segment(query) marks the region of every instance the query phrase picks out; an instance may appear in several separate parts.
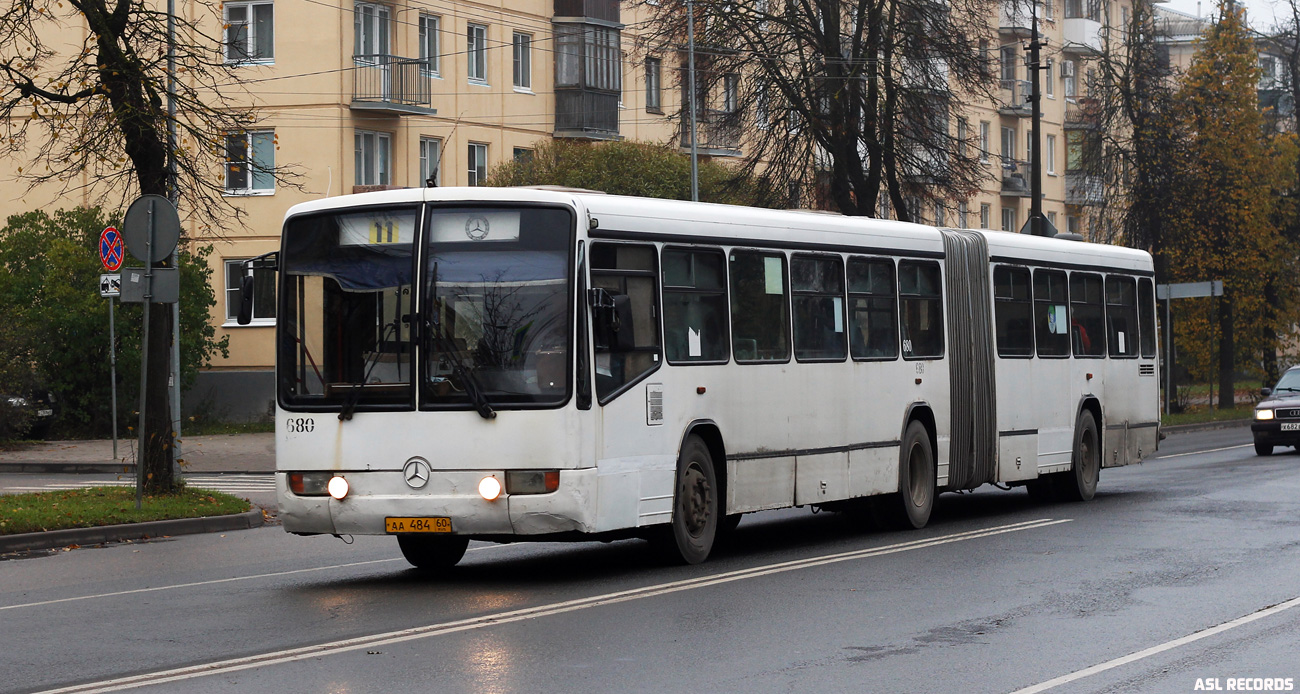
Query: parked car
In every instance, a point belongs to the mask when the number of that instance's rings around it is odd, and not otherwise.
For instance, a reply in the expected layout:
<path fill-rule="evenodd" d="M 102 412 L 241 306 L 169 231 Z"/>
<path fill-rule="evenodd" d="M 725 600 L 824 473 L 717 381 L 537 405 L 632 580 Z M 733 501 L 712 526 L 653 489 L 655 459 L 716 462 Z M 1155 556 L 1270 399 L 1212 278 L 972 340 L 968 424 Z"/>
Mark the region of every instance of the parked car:
<path fill-rule="evenodd" d="M 1264 399 L 1255 407 L 1254 420 L 1251 426 L 1256 454 L 1263 456 L 1271 455 L 1275 446 L 1300 446 L 1300 366 L 1289 369 L 1285 372 L 1274 387 L 1260 389 Z"/>
<path fill-rule="evenodd" d="M 5 434 L 22 438 L 42 439 L 46 437 L 57 418 L 56 404 L 54 394 L 46 392 L 38 392 L 25 395 L 12 395 L 0 394 L 0 405 L 5 411 L 0 414 L 9 423 L 16 424 L 11 431 L 4 431 Z M 10 427 L 0 427 L 5 429 Z"/>

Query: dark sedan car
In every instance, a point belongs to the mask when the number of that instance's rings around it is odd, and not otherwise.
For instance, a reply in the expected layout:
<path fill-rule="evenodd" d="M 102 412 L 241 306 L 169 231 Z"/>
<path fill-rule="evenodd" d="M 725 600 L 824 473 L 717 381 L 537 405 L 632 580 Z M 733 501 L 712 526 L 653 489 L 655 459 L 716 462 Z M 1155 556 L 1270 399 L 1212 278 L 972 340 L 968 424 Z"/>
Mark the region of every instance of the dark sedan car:
<path fill-rule="evenodd" d="M 1285 446 L 1300 447 L 1300 367 L 1293 367 L 1283 374 L 1273 389 L 1265 388 L 1261 390 L 1265 399 L 1256 406 L 1252 428 L 1255 449 L 1258 455 L 1271 455 L 1275 446 Z"/>

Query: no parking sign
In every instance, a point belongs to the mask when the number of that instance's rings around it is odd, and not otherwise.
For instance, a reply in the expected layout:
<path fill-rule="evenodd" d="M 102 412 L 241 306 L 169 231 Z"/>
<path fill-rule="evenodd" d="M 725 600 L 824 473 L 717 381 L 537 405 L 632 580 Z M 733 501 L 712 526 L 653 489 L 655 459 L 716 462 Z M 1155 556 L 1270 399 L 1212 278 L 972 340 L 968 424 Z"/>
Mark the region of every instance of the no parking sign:
<path fill-rule="evenodd" d="M 104 268 L 110 272 L 116 272 L 121 268 L 124 256 L 123 249 L 123 239 L 115 227 L 109 226 L 102 231 L 99 243 L 99 256 Z"/>

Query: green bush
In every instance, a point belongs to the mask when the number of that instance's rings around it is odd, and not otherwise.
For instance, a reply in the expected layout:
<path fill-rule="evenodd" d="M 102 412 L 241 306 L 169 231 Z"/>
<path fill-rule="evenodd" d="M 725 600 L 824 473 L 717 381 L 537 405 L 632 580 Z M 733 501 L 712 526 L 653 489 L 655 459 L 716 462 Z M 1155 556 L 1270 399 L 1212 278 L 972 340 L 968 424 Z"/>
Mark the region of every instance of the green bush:
<path fill-rule="evenodd" d="M 110 215 L 98 208 L 78 208 L 54 212 L 35 211 L 10 217 L 0 233 L 0 305 L 7 307 L 5 319 L 14 333 L 7 338 L 0 332 L 0 363 L 20 362 L 56 397 L 60 416 L 55 433 L 72 436 L 109 435 L 110 427 L 109 300 L 99 296 L 99 275 L 104 272 L 98 258 L 98 239 L 104 227 L 118 224 L 119 215 Z M 228 339 L 215 340 L 208 314 L 216 299 L 209 283 L 213 272 L 207 261 L 211 246 L 188 250 L 183 242 L 179 255 L 180 281 L 180 340 L 182 387 L 192 384 L 199 369 L 218 353 L 225 356 Z M 142 305 L 116 303 L 118 426 L 125 430 L 138 403 Z M 140 265 L 129 256 L 126 265 Z"/>

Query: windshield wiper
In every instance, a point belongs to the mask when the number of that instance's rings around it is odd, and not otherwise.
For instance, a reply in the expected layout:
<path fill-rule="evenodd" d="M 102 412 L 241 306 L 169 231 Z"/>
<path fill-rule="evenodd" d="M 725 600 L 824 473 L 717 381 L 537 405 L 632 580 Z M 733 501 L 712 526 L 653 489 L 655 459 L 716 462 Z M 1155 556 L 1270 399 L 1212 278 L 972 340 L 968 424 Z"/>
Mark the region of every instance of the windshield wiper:
<path fill-rule="evenodd" d="M 397 329 L 397 321 L 395 320 L 386 326 L 376 342 L 372 347 L 374 348 L 363 367 L 362 379 L 358 382 L 353 384 L 349 389 L 342 405 L 338 417 L 339 421 L 350 421 L 359 402 L 363 386 L 368 380 L 378 362 L 380 350 L 391 332 L 396 333 Z"/>
<path fill-rule="evenodd" d="M 432 295 L 433 306 L 431 319 L 426 312 L 423 322 L 425 327 L 430 333 L 436 347 L 447 355 L 451 363 L 453 372 L 470 398 L 476 411 L 485 419 L 495 419 L 496 413 L 482 390 L 481 386 L 470 367 L 465 364 L 454 344 L 443 331 L 440 319 L 440 313 L 436 296 L 437 288 L 437 262 L 433 266 Z"/>
<path fill-rule="evenodd" d="M 1300 389 L 1287 387 L 1280 387 L 1275 390 L 1275 392 L 1289 391 L 1287 392 L 1300 392 Z"/>

